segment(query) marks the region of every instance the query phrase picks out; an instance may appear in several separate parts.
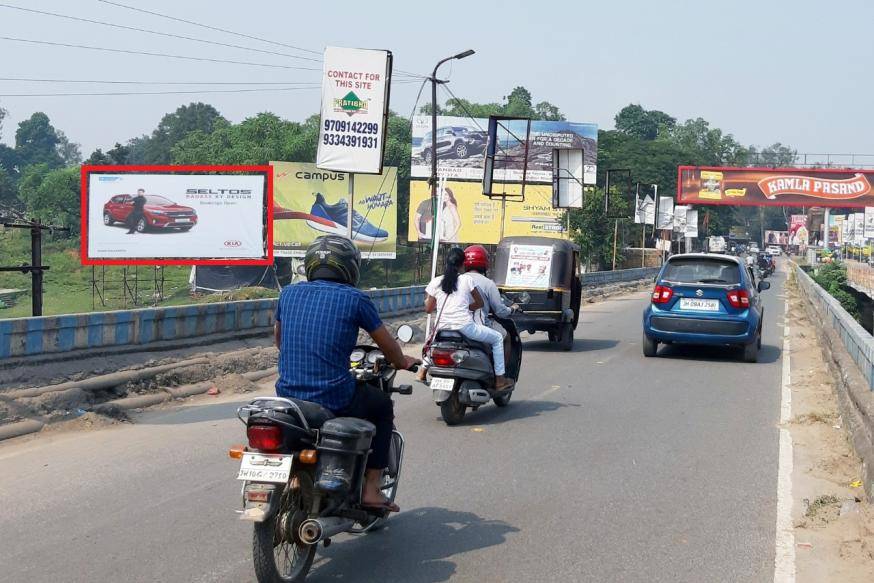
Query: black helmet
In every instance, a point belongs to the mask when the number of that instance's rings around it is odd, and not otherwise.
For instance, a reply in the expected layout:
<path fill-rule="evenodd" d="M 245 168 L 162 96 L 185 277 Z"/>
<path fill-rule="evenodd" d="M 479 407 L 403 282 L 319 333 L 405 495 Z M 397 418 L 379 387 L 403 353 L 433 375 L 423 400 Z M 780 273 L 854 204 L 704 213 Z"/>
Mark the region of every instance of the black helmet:
<path fill-rule="evenodd" d="M 316 238 L 306 251 L 304 262 L 306 276 L 308 280 L 329 280 L 347 284 L 357 287 L 360 276 L 360 251 L 350 239 L 337 235 L 326 235 Z"/>

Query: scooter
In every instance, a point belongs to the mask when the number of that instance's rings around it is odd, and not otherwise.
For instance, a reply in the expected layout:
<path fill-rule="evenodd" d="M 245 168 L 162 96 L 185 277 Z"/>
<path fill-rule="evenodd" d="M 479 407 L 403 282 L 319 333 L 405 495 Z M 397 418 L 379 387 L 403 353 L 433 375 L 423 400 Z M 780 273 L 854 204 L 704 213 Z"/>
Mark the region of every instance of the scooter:
<path fill-rule="evenodd" d="M 505 355 L 506 364 L 505 376 L 513 381 L 515 385 L 499 393 L 495 388 L 495 377 L 491 346 L 465 337 L 457 331 L 444 330 L 438 331 L 427 353 L 431 364 L 428 371 L 434 400 L 441 410 L 442 418 L 447 425 L 452 426 L 461 423 L 468 408 L 475 410 L 492 400 L 497 407 L 506 407 L 510 402 L 521 369 L 522 353 L 522 342 L 513 320 L 492 316 L 507 332 L 509 347 Z"/>
<path fill-rule="evenodd" d="M 316 403 L 277 397 L 261 397 L 238 409 L 237 415 L 247 428 L 248 445 L 233 447 L 228 454 L 241 462 L 237 479 L 243 481 L 241 519 L 254 523 L 253 554 L 255 572 L 258 583 L 303 582 L 312 565 L 318 545 L 329 546 L 333 537 L 342 533 L 363 534 L 380 528 L 388 518 L 388 511 L 362 506 L 361 499 L 366 463 L 375 429 L 374 424 L 362 419 L 336 416 Z M 394 385 L 396 373 L 378 347 L 360 344 L 351 355 L 350 369 L 358 384 L 375 386 L 387 394 L 412 394 L 412 385 Z M 404 450 L 404 438 L 396 429 L 392 435 L 388 468 L 384 472 L 381 489 L 388 501 L 394 501 L 400 477 Z M 412 328 L 403 324 L 397 331 L 398 341 L 409 342 L 414 334 Z"/>

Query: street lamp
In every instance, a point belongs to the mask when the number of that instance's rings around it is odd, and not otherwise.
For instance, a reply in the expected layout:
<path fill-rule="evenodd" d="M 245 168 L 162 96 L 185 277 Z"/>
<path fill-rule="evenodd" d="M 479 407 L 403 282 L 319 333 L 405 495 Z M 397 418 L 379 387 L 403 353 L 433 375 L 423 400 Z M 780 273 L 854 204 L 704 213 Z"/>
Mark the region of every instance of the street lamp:
<path fill-rule="evenodd" d="M 466 58 L 476 53 L 473 49 L 469 49 L 460 53 L 443 59 L 438 62 L 434 68 L 430 80 L 432 84 L 432 107 L 431 140 L 431 174 L 430 179 L 431 187 L 432 209 L 432 235 L 437 232 L 433 221 L 436 216 L 437 194 L 437 87 L 438 83 L 445 82 L 437 80 L 437 72 L 440 66 L 446 62 L 453 60 Z"/>

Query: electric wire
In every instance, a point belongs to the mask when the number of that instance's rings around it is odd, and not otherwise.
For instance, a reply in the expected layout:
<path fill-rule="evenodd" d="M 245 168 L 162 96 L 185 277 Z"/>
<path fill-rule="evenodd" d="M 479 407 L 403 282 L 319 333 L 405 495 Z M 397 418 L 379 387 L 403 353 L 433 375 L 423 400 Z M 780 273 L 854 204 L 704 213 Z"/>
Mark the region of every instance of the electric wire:
<path fill-rule="evenodd" d="M 0 81 L 13 81 L 33 83 L 90 84 L 148 85 L 309 85 L 315 82 L 290 82 L 280 81 L 264 82 L 242 81 L 155 81 L 133 80 L 110 80 L 76 79 L 35 78 L 23 77 L 0 77 Z"/>

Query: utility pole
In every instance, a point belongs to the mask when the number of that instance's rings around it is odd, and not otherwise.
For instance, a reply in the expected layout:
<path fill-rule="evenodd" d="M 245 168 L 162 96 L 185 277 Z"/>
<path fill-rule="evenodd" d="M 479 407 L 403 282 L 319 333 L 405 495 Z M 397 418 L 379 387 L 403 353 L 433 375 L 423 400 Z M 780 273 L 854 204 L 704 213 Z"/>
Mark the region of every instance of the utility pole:
<path fill-rule="evenodd" d="M 10 228 L 30 229 L 31 239 L 31 263 L 18 266 L 0 266 L 0 272 L 10 272 L 19 271 L 25 274 L 31 273 L 32 297 L 32 316 L 43 316 L 43 272 L 50 268 L 42 264 L 42 232 L 46 230 L 69 231 L 70 228 L 44 225 L 38 220 L 17 222 L 13 221 L 3 222 L 3 227 Z"/>

